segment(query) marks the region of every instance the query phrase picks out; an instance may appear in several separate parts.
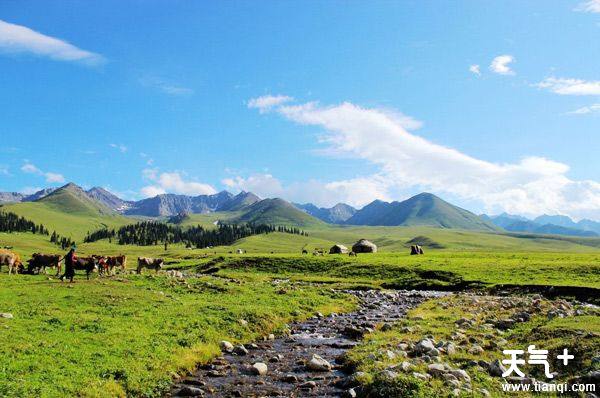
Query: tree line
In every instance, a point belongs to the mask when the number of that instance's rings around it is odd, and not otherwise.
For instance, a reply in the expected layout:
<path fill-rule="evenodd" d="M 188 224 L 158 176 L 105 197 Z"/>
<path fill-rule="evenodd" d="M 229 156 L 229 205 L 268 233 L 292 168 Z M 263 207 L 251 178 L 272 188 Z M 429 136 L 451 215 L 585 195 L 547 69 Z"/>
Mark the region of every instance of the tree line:
<path fill-rule="evenodd" d="M 49 229 L 41 224 L 37 224 L 23 217 L 11 212 L 0 211 L 0 232 L 6 232 L 10 233 L 17 232 L 28 232 L 41 235 L 50 236 L 50 242 L 60 246 L 63 250 L 75 244 L 75 242 L 70 238 L 62 237 L 54 231 L 50 234 Z"/>
<path fill-rule="evenodd" d="M 133 245 L 146 246 L 163 244 L 165 245 L 183 243 L 186 247 L 205 248 L 211 246 L 229 245 L 240 239 L 253 235 L 280 232 L 307 236 L 306 232 L 296 227 L 277 226 L 262 224 L 258 225 L 252 224 L 236 225 L 219 224 L 216 229 L 206 229 L 200 225 L 184 229 L 179 226 L 173 226 L 165 223 L 153 221 L 146 221 L 124 226 L 117 229 L 101 229 L 86 235 L 84 242 L 93 242 L 103 239 L 114 240 L 121 245 L 129 244 Z"/>
<path fill-rule="evenodd" d="M 33 222 L 12 212 L 8 212 L 0 211 L 0 232 L 30 232 L 34 234 L 49 235 L 49 231 L 41 224 L 36 224 Z"/>

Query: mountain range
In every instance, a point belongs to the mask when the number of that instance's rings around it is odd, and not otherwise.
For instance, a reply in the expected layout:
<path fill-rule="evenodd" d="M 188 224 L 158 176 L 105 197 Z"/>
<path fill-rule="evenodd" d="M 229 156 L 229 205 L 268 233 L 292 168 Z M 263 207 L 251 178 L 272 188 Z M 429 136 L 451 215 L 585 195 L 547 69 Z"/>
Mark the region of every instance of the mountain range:
<path fill-rule="evenodd" d="M 103 188 L 94 187 L 86 191 L 75 184 L 70 183 L 57 189 L 48 188 L 29 195 L 11 192 L 0 193 L 0 203 L 42 202 L 64 212 L 87 214 L 104 214 L 166 218 L 188 214 L 223 213 L 227 221 L 293 225 L 305 227 L 326 223 L 331 224 L 377 226 L 425 226 L 496 232 L 505 231 L 578 236 L 597 236 L 600 232 L 600 223 L 590 220 L 582 220 L 576 223 L 566 216 L 541 216 L 533 220 L 504 213 L 496 216 L 478 215 L 454 205 L 430 193 L 421 193 L 403 201 L 388 202 L 376 200 L 358 210 L 342 202 L 330 208 L 318 207 L 311 203 L 293 204 L 279 198 L 262 199 L 250 192 L 241 192 L 236 195 L 226 191 L 210 195 L 193 196 L 173 194 L 163 194 L 137 201 L 127 201 Z"/>
<path fill-rule="evenodd" d="M 311 203 L 302 204 L 294 203 L 294 206 L 315 217 L 327 223 L 336 224 L 342 224 L 354 215 L 358 211 L 354 207 L 340 202 L 331 208 L 320 208 Z"/>
<path fill-rule="evenodd" d="M 502 213 L 502 214 L 494 216 L 481 215 L 481 217 L 508 231 L 515 232 L 522 232 L 540 234 L 549 234 L 573 236 L 586 237 L 600 236 L 600 222 L 585 219 L 575 222 L 566 216 L 560 215 L 543 215 L 531 220 L 521 216 Z"/>

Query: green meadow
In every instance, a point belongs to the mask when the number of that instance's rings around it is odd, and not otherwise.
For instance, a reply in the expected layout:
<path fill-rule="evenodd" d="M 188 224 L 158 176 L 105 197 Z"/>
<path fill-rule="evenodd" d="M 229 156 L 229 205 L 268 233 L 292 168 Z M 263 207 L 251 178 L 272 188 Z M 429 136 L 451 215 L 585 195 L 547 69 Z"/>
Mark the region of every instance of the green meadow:
<path fill-rule="evenodd" d="M 282 331 L 287 322 L 316 314 L 352 310 L 355 301 L 330 288 L 485 289 L 508 285 L 529 285 L 600 289 L 600 239 L 469 231 L 426 227 L 347 227 L 318 224 L 306 226 L 307 236 L 277 233 L 252 236 L 223 247 L 188 249 L 182 245 L 124 246 L 105 240 L 92 243 L 81 243 L 86 233 L 101 228 L 115 228 L 137 220 L 99 211 L 82 205 L 67 213 L 58 202 L 8 205 L 4 207 L 75 240 L 80 254 L 128 255 L 128 269 L 135 268 L 137 256 L 162 257 L 167 268 L 178 269 L 194 276 L 181 280 L 150 272 L 140 275 L 122 274 L 112 277 L 93 276 L 89 282 L 79 273 L 73 285 L 61 283 L 49 275 L 27 275 L 7 276 L 5 267 L 0 274 L 0 312 L 13 314 L 13 319 L 0 318 L 0 356 L 0 396 L 25 396 L 58 397 L 64 396 L 107 397 L 124 396 L 147 397 L 162 396 L 175 375 L 183 374 L 218 354 L 218 342 L 223 339 L 246 343 L 269 333 Z M 49 242 L 49 237 L 27 233 L 0 233 L 0 246 L 10 246 L 26 260 L 34 252 L 61 253 L 60 248 Z M 312 251 L 340 243 L 349 247 L 361 237 L 378 244 L 379 252 L 375 254 L 312 256 Z M 543 324 L 544 330 L 584 330 L 598 337 L 597 316 L 585 321 L 576 317 Z M 214 221 L 226 219 L 224 214 L 213 213 L 209 215 L 193 215 L 183 220 L 181 226 L 199 225 L 214 229 Z M 300 283 L 284 292 L 271 282 L 281 278 Z M 425 256 L 410 256 L 408 248 L 416 242 L 425 246 Z M 357 347 L 356 358 L 376 351 L 380 344 Z M 418 311 L 433 313 L 438 307 L 434 302 Z M 489 389 L 494 383 L 481 382 Z M 376 331 L 371 340 L 380 339 Z M 398 333 L 395 338 L 408 338 Z M 241 248 L 245 254 L 235 254 Z"/>

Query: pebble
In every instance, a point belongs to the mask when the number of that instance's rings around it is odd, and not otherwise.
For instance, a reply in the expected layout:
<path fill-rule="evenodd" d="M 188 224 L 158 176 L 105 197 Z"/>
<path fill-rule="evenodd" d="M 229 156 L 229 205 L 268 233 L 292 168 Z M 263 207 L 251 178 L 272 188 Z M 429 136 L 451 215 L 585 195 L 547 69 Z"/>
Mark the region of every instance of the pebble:
<path fill-rule="evenodd" d="M 257 362 L 252 365 L 251 369 L 252 373 L 256 375 L 263 376 L 267 374 L 268 370 L 268 368 L 266 364 L 261 362 Z"/>
<path fill-rule="evenodd" d="M 329 362 L 318 355 L 317 354 L 313 354 L 311 358 L 308 362 L 306 366 L 309 370 L 322 372 L 331 371 L 332 367 L 332 366 Z"/>
<path fill-rule="evenodd" d="M 188 397 L 200 397 L 204 396 L 204 391 L 196 387 L 184 386 L 177 394 L 177 396 Z"/>
<path fill-rule="evenodd" d="M 228 341 L 223 340 L 223 341 L 220 342 L 219 345 L 222 351 L 230 353 L 233 352 L 234 348 L 233 344 Z"/>
<path fill-rule="evenodd" d="M 233 349 L 233 353 L 237 354 L 238 355 L 246 355 L 250 352 L 243 346 L 245 345 L 238 345 Z"/>

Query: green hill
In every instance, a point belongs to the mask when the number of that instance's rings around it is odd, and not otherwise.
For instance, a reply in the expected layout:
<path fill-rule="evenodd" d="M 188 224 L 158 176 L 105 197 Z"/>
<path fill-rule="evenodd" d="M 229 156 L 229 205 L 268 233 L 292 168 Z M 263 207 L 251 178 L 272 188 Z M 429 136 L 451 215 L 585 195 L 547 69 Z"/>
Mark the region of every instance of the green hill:
<path fill-rule="evenodd" d="M 242 215 L 231 221 L 241 223 L 272 224 L 304 227 L 324 225 L 322 221 L 305 213 L 283 199 L 276 198 L 274 199 L 265 199 L 250 205 Z"/>
<path fill-rule="evenodd" d="M 93 200 L 77 185 L 70 183 L 37 201 L 3 205 L 3 209 L 17 214 L 37 223 L 41 223 L 51 231 L 55 231 L 61 235 L 80 241 L 88 231 L 93 231 L 104 227 L 113 228 L 133 222 L 133 219 L 122 216 L 100 203 Z"/>
<path fill-rule="evenodd" d="M 77 214 L 89 216 L 106 215 L 114 215 L 118 214 L 103 204 L 89 197 L 83 189 L 73 183 L 69 183 L 64 186 L 59 188 L 50 194 L 36 201 L 36 202 L 45 204 L 57 210 L 72 214 Z"/>
<path fill-rule="evenodd" d="M 373 202 L 357 212 L 352 217 L 346 221 L 346 224 L 353 225 L 389 226 L 428 226 L 469 230 L 500 231 L 498 227 L 489 222 L 466 210 L 453 205 L 430 193 L 422 193 L 401 202 L 385 202 L 378 200 Z"/>

